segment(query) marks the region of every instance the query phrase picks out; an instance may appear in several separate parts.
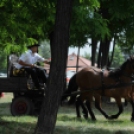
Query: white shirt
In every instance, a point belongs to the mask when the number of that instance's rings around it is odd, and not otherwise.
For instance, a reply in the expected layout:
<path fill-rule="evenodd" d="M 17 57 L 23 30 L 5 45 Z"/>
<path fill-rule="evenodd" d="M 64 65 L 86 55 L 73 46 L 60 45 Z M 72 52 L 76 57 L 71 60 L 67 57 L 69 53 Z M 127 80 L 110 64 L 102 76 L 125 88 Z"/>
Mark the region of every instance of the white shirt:
<path fill-rule="evenodd" d="M 33 51 L 29 50 L 27 51 L 20 56 L 19 60 L 20 60 L 26 63 L 27 64 L 34 64 L 38 62 L 43 62 L 46 60 L 37 53 L 33 53 L 31 52 Z M 19 64 L 19 63 L 13 65 L 18 69 L 22 68 L 23 67 L 25 66 Z M 27 66 L 26 66 L 24 67 L 29 67 Z"/>

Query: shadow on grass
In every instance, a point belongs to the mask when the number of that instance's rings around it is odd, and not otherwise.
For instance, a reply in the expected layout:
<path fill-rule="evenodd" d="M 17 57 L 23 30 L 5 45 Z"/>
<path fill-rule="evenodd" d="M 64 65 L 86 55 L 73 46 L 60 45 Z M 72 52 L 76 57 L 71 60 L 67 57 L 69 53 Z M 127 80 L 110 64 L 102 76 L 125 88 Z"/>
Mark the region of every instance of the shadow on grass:
<path fill-rule="evenodd" d="M 86 120 L 83 118 L 79 118 L 75 117 L 76 113 L 75 114 L 75 109 L 74 107 L 70 107 L 64 106 L 66 107 L 62 107 L 59 112 L 58 121 L 62 121 L 63 123 L 63 125 L 57 125 L 54 134 L 101 134 L 133 134 L 134 132 L 134 131 L 126 129 L 126 131 L 122 130 L 124 128 L 120 128 L 118 131 L 112 127 L 113 124 L 117 126 L 118 125 L 123 123 L 125 121 L 121 120 L 102 120 L 98 119 L 98 121 L 92 121 L 90 118 Z M 0 110 L 2 113 L 0 112 L 0 134 L 33 134 L 36 125 L 36 121 L 29 121 L 30 118 L 28 116 L 28 119 L 24 117 L 17 117 L 10 116 L 10 111 L 8 110 L 10 107 L 10 103 L 0 103 Z M 97 127 L 99 123 L 100 124 L 107 124 L 108 122 L 112 128 L 113 129 L 109 129 L 106 127 Z M 78 125 L 84 122 L 86 124 L 84 127 L 80 125 Z M 74 123 L 76 122 L 79 124 L 74 126 L 72 124 Z M 74 122 L 72 123 L 68 124 L 70 123 L 68 122 Z M 94 126 L 93 128 L 91 125 L 91 124 Z M 69 114 L 70 115 L 65 115 L 65 114 Z M 99 115 L 101 115 L 100 112 Z M 6 119 L 5 117 L 6 114 Z M 6 112 L 7 110 L 7 114 Z"/>
<path fill-rule="evenodd" d="M 64 134 L 62 133 L 67 134 L 133 134 L 133 131 L 129 130 L 126 131 L 122 130 L 109 130 L 105 128 L 90 128 L 84 129 L 86 128 L 80 128 L 66 127 L 62 128 L 64 127 L 60 128 L 58 127 L 57 129 L 56 127 L 55 134 Z"/>
<path fill-rule="evenodd" d="M 117 124 L 125 122 L 122 120 L 117 120 L 119 119 L 111 120 L 101 120 L 103 121 L 99 120 L 94 121 L 89 118 L 87 119 L 75 117 L 73 116 L 63 115 L 58 117 L 58 121 L 65 121 L 63 122 L 70 121 L 76 121 L 81 122 L 85 121 L 83 122 L 95 123 L 99 122 L 100 123 L 104 123 L 109 122 L 107 123 L 111 124 L 109 123 L 114 124 L 112 123 L 116 124 L 117 122 Z"/>
<path fill-rule="evenodd" d="M 12 103 L 8 102 L 4 102 L 0 103 L 0 108 L 3 108 L 10 107 L 10 104 Z"/>
<path fill-rule="evenodd" d="M 33 134 L 36 123 L 32 123 L 28 122 L 29 123 L 25 122 L 24 123 L 22 122 L 17 121 L 13 121 L 11 120 L 12 121 L 7 121 L 7 120 L 2 118 L 2 115 L 0 118 L 0 133 L 3 134 Z M 10 117 L 6 117 L 9 118 L 14 118 L 12 117 L 8 116 Z"/>
<path fill-rule="evenodd" d="M 90 123 L 87 128 L 87 126 L 83 127 L 84 126 L 75 126 L 75 127 L 70 125 L 58 126 L 55 127 L 55 131 L 54 134 L 64 134 L 62 133 L 67 134 L 101 134 L 99 133 L 104 134 L 132 134 L 134 133 L 130 130 L 126 130 L 128 131 L 126 132 L 122 130 L 115 130 L 104 128 L 90 127 Z M 1 117 L 0 118 L 0 133 L 5 134 L 32 134 L 34 133 L 35 125 L 36 127 L 36 122 L 30 122 L 26 123 L 28 122 L 11 121 L 7 121 Z"/>
<path fill-rule="evenodd" d="M 10 110 L 10 104 L 12 103 L 7 102 L 3 103 L 5 102 L 1 103 L 0 104 L 0 115 L 11 115 Z"/>

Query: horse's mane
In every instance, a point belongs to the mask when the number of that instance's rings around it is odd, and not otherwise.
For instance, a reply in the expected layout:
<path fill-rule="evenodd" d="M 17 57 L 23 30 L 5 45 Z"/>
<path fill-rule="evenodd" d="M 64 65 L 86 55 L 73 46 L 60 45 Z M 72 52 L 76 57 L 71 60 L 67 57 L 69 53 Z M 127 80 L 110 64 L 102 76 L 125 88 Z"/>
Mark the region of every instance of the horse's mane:
<path fill-rule="evenodd" d="M 129 61 L 129 59 L 125 61 L 120 67 L 113 70 L 109 71 L 109 77 L 116 78 L 122 75 L 123 72 L 126 66 Z"/>

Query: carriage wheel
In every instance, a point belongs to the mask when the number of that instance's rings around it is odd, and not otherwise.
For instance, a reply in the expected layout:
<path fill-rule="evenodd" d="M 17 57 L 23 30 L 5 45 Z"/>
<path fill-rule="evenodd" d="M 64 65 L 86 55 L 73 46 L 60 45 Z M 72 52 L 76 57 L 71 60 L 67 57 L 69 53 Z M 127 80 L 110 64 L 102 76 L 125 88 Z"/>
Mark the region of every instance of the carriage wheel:
<path fill-rule="evenodd" d="M 25 97 L 16 97 L 18 98 L 14 98 L 11 104 L 11 114 L 14 116 L 29 115 L 33 113 L 34 107 L 31 100 Z"/>

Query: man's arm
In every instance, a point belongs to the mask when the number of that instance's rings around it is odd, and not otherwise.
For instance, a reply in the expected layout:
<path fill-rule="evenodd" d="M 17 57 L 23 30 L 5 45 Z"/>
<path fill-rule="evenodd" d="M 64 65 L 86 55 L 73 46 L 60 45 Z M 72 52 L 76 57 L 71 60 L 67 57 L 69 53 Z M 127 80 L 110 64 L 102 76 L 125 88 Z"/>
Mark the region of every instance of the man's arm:
<path fill-rule="evenodd" d="M 19 60 L 18 63 L 23 66 L 35 67 L 34 66 L 33 64 L 28 64 L 21 60 Z"/>

